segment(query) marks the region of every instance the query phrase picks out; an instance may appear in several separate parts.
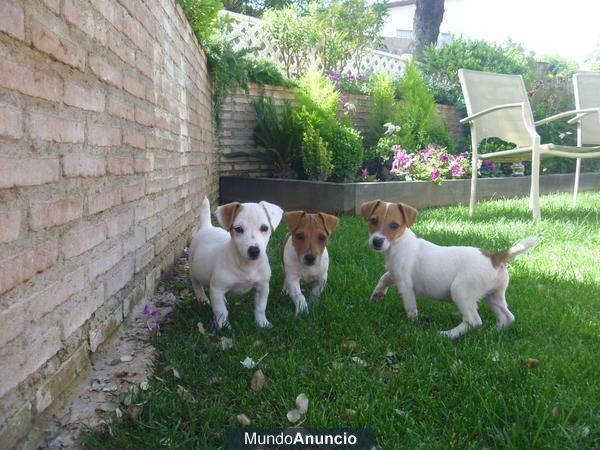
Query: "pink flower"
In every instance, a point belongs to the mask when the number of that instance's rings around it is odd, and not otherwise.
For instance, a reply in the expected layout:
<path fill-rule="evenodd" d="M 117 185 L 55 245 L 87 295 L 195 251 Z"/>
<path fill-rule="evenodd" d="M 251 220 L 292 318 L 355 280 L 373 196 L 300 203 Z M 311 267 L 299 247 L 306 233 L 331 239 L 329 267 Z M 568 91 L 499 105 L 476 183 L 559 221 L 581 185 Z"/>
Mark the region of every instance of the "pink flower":
<path fill-rule="evenodd" d="M 434 181 L 440 178 L 440 172 L 439 170 L 435 170 L 431 172 L 431 179 Z"/>
<path fill-rule="evenodd" d="M 368 169 L 364 168 L 362 168 L 361 173 L 363 179 L 366 179 L 368 176 Z"/>

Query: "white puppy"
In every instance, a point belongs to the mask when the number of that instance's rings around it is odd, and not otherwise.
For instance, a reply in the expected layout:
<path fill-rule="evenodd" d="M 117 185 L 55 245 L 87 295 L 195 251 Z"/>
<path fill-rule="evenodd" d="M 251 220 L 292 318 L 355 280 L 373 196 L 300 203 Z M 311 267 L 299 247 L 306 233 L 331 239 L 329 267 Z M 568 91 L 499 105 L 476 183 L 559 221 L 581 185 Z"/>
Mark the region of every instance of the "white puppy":
<path fill-rule="evenodd" d="M 415 221 L 418 210 L 401 203 L 390 203 L 377 200 L 364 203 L 361 207 L 362 215 L 369 225 L 369 243 L 373 249 L 383 253 L 387 270 L 381 277 L 370 299 L 376 301 L 384 297 L 390 284 L 396 285 L 402 297 L 407 315 L 415 321 L 417 317 L 416 297 L 422 296 L 442 300 L 453 300 L 463 317 L 462 324 L 441 333 L 450 338 L 458 338 L 470 328 L 480 326 L 482 322 L 477 310 L 479 300 L 483 297 L 497 315 L 497 328 L 506 327 L 514 321 L 514 315 L 509 311 L 505 296 L 509 280 L 506 263 L 535 244 L 537 239 L 533 237 L 522 240 L 512 247 L 497 253 L 492 253 L 473 247 L 458 246 L 442 247 L 417 237 L 409 228 Z"/>
<path fill-rule="evenodd" d="M 271 271 L 266 251 L 271 234 L 281 221 L 283 210 L 277 206 L 263 201 L 259 203 L 232 203 L 218 207 L 216 211 L 217 220 L 223 229 L 211 225 L 209 201 L 205 198 L 201 206 L 199 228 L 195 234 L 190 247 L 190 274 L 196 296 L 203 302 L 208 302 L 204 288 L 209 288 L 210 302 L 219 328 L 228 325 L 228 314 L 225 295 L 229 292 L 244 293 L 256 288 L 255 303 L 255 320 L 260 327 L 270 326 L 266 313 Z"/>
<path fill-rule="evenodd" d="M 308 305 L 301 289 L 300 282 L 312 283 L 312 296 L 320 296 L 327 280 L 329 257 L 326 246 L 330 235 L 337 226 L 339 218 L 325 213 L 310 214 L 303 211 L 284 212 L 283 219 L 291 232 L 283 240 L 281 246 L 281 255 L 285 273 L 284 291 L 288 293 L 294 302 L 296 314 L 308 311 Z"/>

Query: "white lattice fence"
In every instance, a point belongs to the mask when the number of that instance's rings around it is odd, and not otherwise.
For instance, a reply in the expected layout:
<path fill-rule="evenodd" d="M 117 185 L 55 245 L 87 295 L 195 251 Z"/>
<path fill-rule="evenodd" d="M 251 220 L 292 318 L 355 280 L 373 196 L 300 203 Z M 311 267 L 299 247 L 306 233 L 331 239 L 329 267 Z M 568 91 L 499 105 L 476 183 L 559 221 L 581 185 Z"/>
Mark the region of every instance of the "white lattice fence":
<path fill-rule="evenodd" d="M 284 68 L 282 55 L 278 47 L 270 42 L 263 27 L 265 22 L 260 19 L 228 11 L 222 10 L 220 14 L 229 16 L 233 21 L 229 25 L 229 29 L 233 36 L 233 42 L 236 50 L 244 48 L 257 48 L 251 53 L 256 57 L 266 57 L 272 60 Z M 385 69 L 390 75 L 401 75 L 405 66 L 405 62 L 400 56 L 377 50 L 368 49 L 362 60 L 360 70 L 357 70 L 356 65 L 353 61 L 348 61 L 343 72 L 353 74 L 360 73 L 364 74 L 377 72 L 381 69 Z"/>

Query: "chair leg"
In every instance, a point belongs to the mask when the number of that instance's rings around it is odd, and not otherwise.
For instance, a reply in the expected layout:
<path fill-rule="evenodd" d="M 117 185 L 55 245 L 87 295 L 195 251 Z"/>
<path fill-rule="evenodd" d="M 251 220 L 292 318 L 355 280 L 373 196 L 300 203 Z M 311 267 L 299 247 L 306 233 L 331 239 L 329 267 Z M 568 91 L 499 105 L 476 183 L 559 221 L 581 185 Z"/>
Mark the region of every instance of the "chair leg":
<path fill-rule="evenodd" d="M 477 172 L 477 158 L 473 156 L 472 165 L 471 190 L 470 192 L 469 213 L 471 220 L 474 216 L 476 199 L 476 194 Z"/>
<path fill-rule="evenodd" d="M 576 166 L 575 177 L 573 193 L 573 205 L 574 207 L 577 203 L 579 185 L 579 181 L 581 166 L 581 158 L 577 158 L 576 161 Z"/>
<path fill-rule="evenodd" d="M 532 152 L 532 170 L 531 181 L 530 204 L 530 208 L 532 211 L 534 220 L 539 220 L 541 217 L 539 202 L 539 191 L 540 163 L 539 142 L 539 138 L 534 140 Z"/>

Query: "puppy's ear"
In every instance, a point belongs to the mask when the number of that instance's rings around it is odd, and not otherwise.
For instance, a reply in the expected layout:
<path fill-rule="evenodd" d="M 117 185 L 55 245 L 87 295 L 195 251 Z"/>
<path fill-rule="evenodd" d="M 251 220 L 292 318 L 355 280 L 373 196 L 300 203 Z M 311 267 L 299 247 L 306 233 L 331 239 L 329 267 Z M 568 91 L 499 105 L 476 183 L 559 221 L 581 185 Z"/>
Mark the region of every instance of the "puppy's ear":
<path fill-rule="evenodd" d="M 409 228 L 415 223 L 418 211 L 414 208 L 408 205 L 401 203 L 397 204 L 404 218 L 407 227 L 409 227 Z"/>
<path fill-rule="evenodd" d="M 323 222 L 323 223 L 328 235 L 330 235 L 338 225 L 339 221 L 338 217 L 329 214 L 323 213 L 318 213 L 319 216 Z"/>
<path fill-rule="evenodd" d="M 230 230 L 237 215 L 242 208 L 242 204 L 238 202 L 234 202 L 221 206 L 217 208 L 215 213 L 218 221 L 221 227 L 229 231 Z"/>
<path fill-rule="evenodd" d="M 268 218 L 271 227 L 273 231 L 275 230 L 281 221 L 283 213 L 283 210 L 279 206 L 269 203 L 265 201 L 262 201 L 258 203 L 261 205 L 265 212 Z"/>
<path fill-rule="evenodd" d="M 305 211 L 292 211 L 283 213 L 283 219 L 290 231 L 295 230 L 306 213 Z"/>
<path fill-rule="evenodd" d="M 381 202 L 381 200 L 374 200 L 372 201 L 366 202 L 361 205 L 361 213 L 364 219 L 367 221 L 377 207 Z"/>

